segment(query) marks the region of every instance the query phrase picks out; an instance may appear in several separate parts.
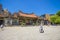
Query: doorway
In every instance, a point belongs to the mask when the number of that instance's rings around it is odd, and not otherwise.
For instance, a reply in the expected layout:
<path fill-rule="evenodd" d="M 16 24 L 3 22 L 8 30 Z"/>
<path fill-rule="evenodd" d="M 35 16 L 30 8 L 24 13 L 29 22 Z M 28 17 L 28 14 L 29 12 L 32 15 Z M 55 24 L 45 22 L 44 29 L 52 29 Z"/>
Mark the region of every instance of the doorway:
<path fill-rule="evenodd" d="M 0 20 L 0 25 L 3 24 L 4 24 L 4 20 Z"/>

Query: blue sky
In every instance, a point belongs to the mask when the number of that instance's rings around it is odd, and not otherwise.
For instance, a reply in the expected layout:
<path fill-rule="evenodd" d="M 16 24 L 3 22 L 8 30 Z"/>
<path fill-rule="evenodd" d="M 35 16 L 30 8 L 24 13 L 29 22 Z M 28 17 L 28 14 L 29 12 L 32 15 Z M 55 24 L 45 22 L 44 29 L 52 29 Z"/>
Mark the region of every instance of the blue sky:
<path fill-rule="evenodd" d="M 60 10 L 60 0 L 0 0 L 0 2 L 3 6 L 4 9 L 8 9 L 11 13 L 18 12 L 20 10 L 24 12 L 25 13 L 30 13 L 34 12 L 35 14 L 39 16 L 45 14 L 54 14 L 58 11 Z"/>

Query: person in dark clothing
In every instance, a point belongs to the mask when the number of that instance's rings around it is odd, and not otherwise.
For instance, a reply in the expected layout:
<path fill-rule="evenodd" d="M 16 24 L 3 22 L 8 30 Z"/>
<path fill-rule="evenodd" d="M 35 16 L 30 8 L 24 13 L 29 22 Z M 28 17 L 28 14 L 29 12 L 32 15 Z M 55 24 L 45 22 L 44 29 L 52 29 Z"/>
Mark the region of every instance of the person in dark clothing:
<path fill-rule="evenodd" d="M 40 26 L 40 33 L 44 33 L 43 26 Z"/>
<path fill-rule="evenodd" d="M 2 31 L 4 27 L 3 21 L 0 21 L 0 27 Z"/>
<path fill-rule="evenodd" d="M 41 20 L 41 24 L 39 29 L 40 33 L 44 33 L 43 26 L 43 22 Z"/>

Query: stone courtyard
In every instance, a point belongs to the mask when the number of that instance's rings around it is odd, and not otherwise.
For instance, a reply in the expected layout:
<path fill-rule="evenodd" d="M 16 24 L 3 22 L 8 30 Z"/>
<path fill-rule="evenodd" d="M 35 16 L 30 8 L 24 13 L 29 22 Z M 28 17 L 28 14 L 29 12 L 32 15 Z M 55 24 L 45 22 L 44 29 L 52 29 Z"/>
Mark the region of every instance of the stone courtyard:
<path fill-rule="evenodd" d="M 44 32 L 45 33 L 40 33 L 39 31 L 39 27 L 41 26 L 29 26 L 25 27 L 17 26 L 14 26 L 10 27 L 4 27 L 4 28 L 3 32 L 0 28 L 0 40 L 60 40 L 60 26 L 43 26 Z"/>

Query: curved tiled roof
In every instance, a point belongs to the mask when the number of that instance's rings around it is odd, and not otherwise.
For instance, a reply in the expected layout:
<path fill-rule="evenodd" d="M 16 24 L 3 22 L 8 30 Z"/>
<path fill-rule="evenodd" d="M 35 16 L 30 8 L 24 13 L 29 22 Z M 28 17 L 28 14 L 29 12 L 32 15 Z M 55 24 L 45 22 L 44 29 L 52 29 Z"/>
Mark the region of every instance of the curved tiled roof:
<path fill-rule="evenodd" d="M 18 15 L 19 13 L 19 16 L 28 17 L 34 18 L 38 18 L 35 14 L 31 14 L 21 13 L 19 11 Z"/>
<path fill-rule="evenodd" d="M 17 18 L 18 18 L 18 17 L 17 13 L 14 13 L 12 17 Z"/>

